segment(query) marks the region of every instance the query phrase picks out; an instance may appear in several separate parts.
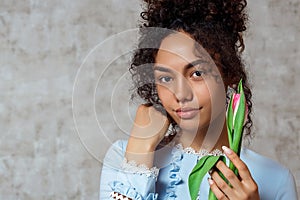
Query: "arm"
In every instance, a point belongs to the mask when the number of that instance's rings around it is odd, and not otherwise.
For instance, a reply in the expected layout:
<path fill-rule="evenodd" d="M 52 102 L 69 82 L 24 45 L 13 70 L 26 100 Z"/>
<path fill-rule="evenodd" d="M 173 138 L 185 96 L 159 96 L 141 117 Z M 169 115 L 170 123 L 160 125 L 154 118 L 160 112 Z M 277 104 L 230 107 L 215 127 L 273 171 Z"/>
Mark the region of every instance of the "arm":
<path fill-rule="evenodd" d="M 104 161 L 101 179 L 100 199 L 109 199 L 110 192 L 117 192 L 117 193 L 132 199 L 156 199 L 157 195 L 155 193 L 155 184 L 158 172 L 158 171 L 153 165 L 154 152 L 157 146 L 164 136 L 169 126 L 169 122 L 166 117 L 152 107 L 152 106 L 140 105 L 137 111 L 135 122 L 127 145 L 120 145 L 120 144 L 113 145 L 107 154 Z M 125 146 L 126 146 L 126 154 L 125 151 Z"/>
<path fill-rule="evenodd" d="M 143 164 L 150 168 L 153 166 L 154 152 L 157 146 L 164 137 L 165 133 L 166 133 L 170 123 L 166 116 L 165 116 L 154 108 L 153 106 L 144 105 L 140 105 L 137 111 L 135 120 L 133 128 L 127 145 L 125 157 L 130 161 L 134 161 L 138 164 Z"/>
<path fill-rule="evenodd" d="M 103 165 L 101 174 L 100 193 L 100 200 L 116 199 L 112 197 L 112 193 L 125 196 L 131 199 L 144 200 L 144 199 L 149 200 L 156 199 L 155 190 L 155 185 L 157 173 L 154 169 L 149 170 L 140 166 L 136 166 L 132 164 L 128 163 L 124 161 L 124 156 L 126 145 L 126 141 L 118 141 L 113 144 L 107 153 L 105 157 Z"/>

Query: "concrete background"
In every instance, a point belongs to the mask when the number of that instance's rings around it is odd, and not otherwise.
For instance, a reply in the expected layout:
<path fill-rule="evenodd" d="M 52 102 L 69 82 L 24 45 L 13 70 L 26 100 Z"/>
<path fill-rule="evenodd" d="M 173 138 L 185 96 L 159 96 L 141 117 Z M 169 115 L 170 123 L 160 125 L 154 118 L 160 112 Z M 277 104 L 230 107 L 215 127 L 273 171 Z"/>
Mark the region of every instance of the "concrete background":
<path fill-rule="evenodd" d="M 117 138 L 126 138 L 130 128 L 135 106 L 139 102 L 129 103 L 128 86 L 127 61 L 130 56 L 127 52 L 134 43 L 130 37 L 125 34 L 103 41 L 114 34 L 137 27 L 141 2 L 132 0 L 88 0 L 84 1 L 74 0 L 54 1 L 24 0 L 0 0 L 0 155 L 0 199 L 98 199 L 101 161 L 108 146 Z M 300 188 L 300 140 L 299 136 L 300 128 L 300 87 L 297 82 L 300 75 L 300 45 L 299 38 L 300 0 L 263 0 L 249 0 L 250 28 L 246 38 L 246 50 L 245 59 L 248 63 L 254 95 L 254 132 L 256 136 L 252 141 L 250 147 L 261 154 L 271 157 L 291 169 L 295 177 L 299 194 Z"/>

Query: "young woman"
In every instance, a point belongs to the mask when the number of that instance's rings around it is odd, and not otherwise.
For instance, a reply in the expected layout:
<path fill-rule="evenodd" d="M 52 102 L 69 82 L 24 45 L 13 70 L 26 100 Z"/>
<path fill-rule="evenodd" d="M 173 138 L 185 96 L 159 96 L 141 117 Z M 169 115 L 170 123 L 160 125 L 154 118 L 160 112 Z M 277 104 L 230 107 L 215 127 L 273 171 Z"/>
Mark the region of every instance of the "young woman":
<path fill-rule="evenodd" d="M 289 170 L 269 159 L 257 154 L 246 148 L 242 148 L 240 157 L 228 148 L 229 144 L 226 123 L 226 108 L 229 94 L 236 89 L 238 82 L 242 80 L 248 111 L 248 115 L 244 127 L 246 136 L 250 134 L 252 123 L 250 115 L 252 107 L 250 90 L 241 56 L 244 46 L 242 35 L 246 28 L 245 0 L 146 0 L 146 10 L 141 15 L 144 21 L 141 27 L 141 36 L 138 48 L 135 52 L 130 69 L 137 93 L 146 103 L 138 107 L 135 120 L 130 137 L 127 141 L 117 141 L 107 152 L 102 169 L 100 189 L 100 199 L 190 199 L 188 179 L 193 168 L 203 155 L 224 155 L 235 165 L 239 172 L 239 176 L 235 175 L 224 162 L 218 161 L 213 170 L 205 176 L 199 188 L 198 199 L 208 199 L 209 188 L 218 199 L 273 199 L 297 199 L 297 194 L 293 177 Z M 222 172 L 230 184 L 226 183 L 220 176 L 218 172 Z"/>

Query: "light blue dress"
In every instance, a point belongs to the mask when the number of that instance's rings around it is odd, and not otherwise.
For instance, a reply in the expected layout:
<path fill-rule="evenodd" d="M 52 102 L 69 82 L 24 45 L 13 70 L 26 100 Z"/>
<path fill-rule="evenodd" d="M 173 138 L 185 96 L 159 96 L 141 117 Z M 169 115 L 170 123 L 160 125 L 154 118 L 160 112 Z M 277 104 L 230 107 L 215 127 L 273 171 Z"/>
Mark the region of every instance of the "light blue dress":
<path fill-rule="evenodd" d="M 159 170 L 143 168 L 142 166 L 136 166 L 133 164 L 128 164 L 124 159 L 124 154 L 126 149 L 127 141 L 123 140 L 119 140 L 113 144 L 106 154 L 104 161 L 101 175 L 100 190 L 100 200 L 106 200 L 110 199 L 110 193 L 114 191 L 136 200 L 161 200 L 174 199 L 183 200 L 190 199 L 188 184 L 188 177 L 191 171 L 201 156 L 196 153 L 187 152 L 179 146 L 167 147 L 161 149 L 156 152 L 154 164 Z M 294 179 L 290 171 L 276 162 L 268 158 L 262 156 L 244 147 L 241 152 L 241 159 L 245 162 L 258 186 L 261 200 L 297 200 L 297 194 Z M 207 179 L 209 175 L 207 174 L 200 187 L 200 191 L 197 199 L 204 200 L 208 199 L 209 185 Z"/>

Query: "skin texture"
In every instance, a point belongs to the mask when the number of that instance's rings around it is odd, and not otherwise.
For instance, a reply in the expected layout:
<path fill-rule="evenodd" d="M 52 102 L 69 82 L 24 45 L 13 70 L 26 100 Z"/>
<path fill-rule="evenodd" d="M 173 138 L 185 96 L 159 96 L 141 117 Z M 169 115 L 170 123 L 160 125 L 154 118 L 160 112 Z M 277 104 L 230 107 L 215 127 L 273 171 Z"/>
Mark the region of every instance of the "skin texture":
<path fill-rule="evenodd" d="M 221 149 L 222 146 L 228 146 L 227 130 L 225 120 L 225 86 L 218 69 L 214 64 L 213 60 L 205 53 L 195 53 L 195 43 L 187 33 L 175 33 L 166 37 L 162 42 L 158 51 L 153 69 L 156 86 L 159 97 L 164 108 L 171 118 L 178 124 L 181 129 L 178 140 L 185 147 L 191 147 L 197 150 L 205 148 L 211 150 L 216 148 Z M 164 137 L 170 123 L 169 119 L 159 111 L 155 110 L 153 106 L 145 105 L 140 105 L 137 111 L 134 125 L 128 143 L 126 151 L 126 159 L 133 160 L 140 164 L 145 164 L 150 168 L 153 164 L 154 152 L 157 146 Z M 229 180 L 231 187 L 224 182 L 217 172 L 213 172 L 209 182 L 212 189 L 218 199 L 259 199 L 257 186 L 253 179 L 247 167 L 239 157 L 227 148 L 224 148 L 225 152 L 228 157 L 236 166 L 240 173 L 240 178 L 236 177 L 232 171 L 221 161 L 217 163 L 216 168 L 223 173 L 225 177 Z"/>
<path fill-rule="evenodd" d="M 168 35 L 162 42 L 156 57 L 154 68 L 154 75 L 158 94 L 163 106 L 172 118 L 181 128 L 181 133 L 180 142 L 184 147 L 191 146 L 198 150 L 203 145 L 202 148 L 211 149 L 219 142 L 216 146 L 227 145 L 226 140 L 222 141 L 213 141 L 211 144 L 202 144 L 206 135 L 212 135 L 211 131 L 222 133 L 225 120 L 225 95 L 224 84 L 212 75 L 221 76 L 212 59 L 204 52 L 196 57 L 194 50 L 195 42 L 187 34 L 181 33 Z M 177 112 L 181 109 L 187 112 Z M 191 112 L 185 110 L 192 110 Z"/>

